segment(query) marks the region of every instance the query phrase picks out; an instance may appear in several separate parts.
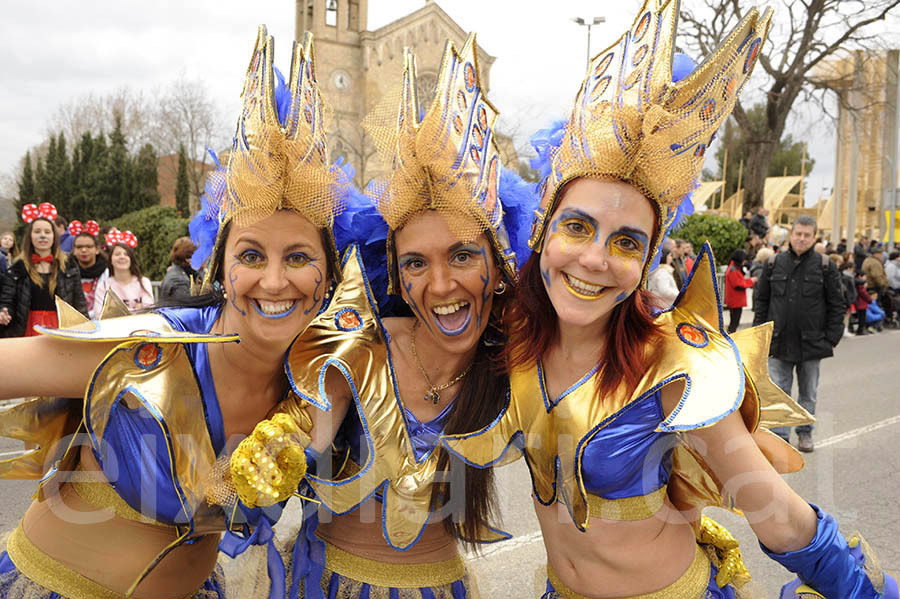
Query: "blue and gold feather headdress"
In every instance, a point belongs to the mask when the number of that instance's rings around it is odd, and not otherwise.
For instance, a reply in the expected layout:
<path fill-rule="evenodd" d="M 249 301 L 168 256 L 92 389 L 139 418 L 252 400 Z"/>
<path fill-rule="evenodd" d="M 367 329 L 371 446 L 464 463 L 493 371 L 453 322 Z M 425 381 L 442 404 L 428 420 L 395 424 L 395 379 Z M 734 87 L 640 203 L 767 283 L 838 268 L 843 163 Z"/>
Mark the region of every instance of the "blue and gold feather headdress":
<path fill-rule="evenodd" d="M 202 210 L 192 222 L 192 237 L 199 237 L 198 260 L 211 255 L 214 261 L 217 247 L 223 242 L 222 233 L 228 222 L 243 226 L 265 218 L 279 210 L 291 210 L 301 215 L 322 231 L 324 244 L 332 265 L 339 264 L 332 228 L 335 215 L 340 212 L 350 181 L 341 168 L 327 164 L 325 108 L 316 80 L 312 34 L 307 34 L 302 45 L 294 41 L 289 77 L 286 86 L 274 67 L 274 39 L 268 35 L 265 27 L 260 25 L 242 93 L 242 106 L 232 147 L 226 164 L 210 174 L 206 184 Z M 221 265 L 210 263 L 203 287 L 209 289 Z M 214 225 L 216 229 L 214 246 L 208 247 L 209 234 L 203 233 Z M 334 276 L 340 277 L 340 269 L 335 269 Z"/>
<path fill-rule="evenodd" d="M 511 183 L 507 187 L 511 205 L 505 210 L 501 190 L 501 162 L 493 128 L 499 113 L 486 97 L 480 81 L 475 35 L 471 33 L 460 53 L 449 40 L 444 51 L 434 102 L 421 117 L 416 87 L 416 59 L 409 49 L 404 50 L 404 67 L 398 112 L 395 99 L 387 98 L 395 103 L 373 111 L 363 124 L 391 171 L 385 178 L 372 184 L 368 190 L 388 225 L 388 253 L 389 293 L 399 292 L 398 280 L 392 245 L 394 232 L 423 210 L 434 210 L 440 213 L 453 233 L 462 241 L 470 241 L 485 233 L 491 241 L 501 270 L 510 282 L 516 280 L 518 246 L 515 241 L 521 227 L 510 218 L 519 206 L 527 204 L 534 195 L 520 192 L 524 186 L 516 186 L 513 174 L 504 172 L 502 179 Z M 518 260 L 525 259 L 528 250 L 523 242 Z"/>
<path fill-rule="evenodd" d="M 529 246 L 539 251 L 548 219 L 555 209 L 561 189 L 572 180 L 583 177 L 627 182 L 642 191 L 657 209 L 658 234 L 643 273 L 644 282 L 666 230 L 675 217 L 681 200 L 692 192 L 703 165 L 704 155 L 717 130 L 731 112 L 743 87 L 750 75 L 769 30 L 771 9 L 761 16 L 757 9 L 751 10 L 720 47 L 690 74 L 673 83 L 673 56 L 679 7 L 679 0 L 646 0 L 632 26 L 615 42 L 591 59 L 589 72 L 579 91 L 559 147 L 553 150 L 540 209 L 536 210 Z"/>

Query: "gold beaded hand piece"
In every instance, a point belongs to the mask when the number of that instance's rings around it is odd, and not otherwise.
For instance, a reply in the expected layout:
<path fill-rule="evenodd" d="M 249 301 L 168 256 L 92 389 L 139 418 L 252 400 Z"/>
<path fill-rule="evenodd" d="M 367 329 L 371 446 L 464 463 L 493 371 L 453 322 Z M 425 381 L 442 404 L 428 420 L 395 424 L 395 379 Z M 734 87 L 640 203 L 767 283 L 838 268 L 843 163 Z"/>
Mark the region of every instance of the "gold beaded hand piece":
<path fill-rule="evenodd" d="M 230 465 L 231 475 L 240 500 L 248 507 L 269 506 L 289 498 L 296 490 L 307 469 L 305 450 L 311 439 L 308 433 L 311 424 L 308 420 L 301 425 L 290 414 L 280 413 L 257 424 L 252 434 L 242 441 L 231 457 Z"/>

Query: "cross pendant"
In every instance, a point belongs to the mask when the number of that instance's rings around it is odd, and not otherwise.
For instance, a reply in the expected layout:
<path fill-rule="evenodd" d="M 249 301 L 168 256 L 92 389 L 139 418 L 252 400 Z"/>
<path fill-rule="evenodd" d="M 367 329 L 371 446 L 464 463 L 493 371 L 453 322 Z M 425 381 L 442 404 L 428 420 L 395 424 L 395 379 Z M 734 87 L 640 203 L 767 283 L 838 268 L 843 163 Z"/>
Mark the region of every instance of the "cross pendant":
<path fill-rule="evenodd" d="M 425 393 L 424 400 L 427 401 L 431 401 L 435 406 L 439 402 L 440 396 L 436 390 L 432 389 Z"/>

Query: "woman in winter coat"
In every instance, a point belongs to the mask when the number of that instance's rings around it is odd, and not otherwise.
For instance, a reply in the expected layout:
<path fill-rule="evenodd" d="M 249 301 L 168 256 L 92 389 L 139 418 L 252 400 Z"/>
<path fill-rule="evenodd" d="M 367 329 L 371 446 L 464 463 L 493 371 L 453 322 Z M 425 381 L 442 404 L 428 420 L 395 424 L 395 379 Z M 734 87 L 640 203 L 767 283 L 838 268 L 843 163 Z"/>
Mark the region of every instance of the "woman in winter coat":
<path fill-rule="evenodd" d="M 746 290 L 754 286 L 756 278 L 747 277 L 744 272 L 744 265 L 747 260 L 747 254 L 742 248 L 733 252 L 725 277 L 725 306 L 729 309 L 730 317 L 728 332 L 733 334 L 738 328 L 743 308 L 747 306 L 747 297 Z"/>
<path fill-rule="evenodd" d="M 28 224 L 24 231 L 21 257 L 11 265 L 0 290 L 0 336 L 7 337 L 35 336 L 34 325 L 41 325 L 54 328 L 58 326 L 55 297 L 58 296 L 83 314 L 87 315 L 87 306 L 81 286 L 79 270 L 76 261 L 67 259 L 67 255 L 59 249 L 59 238 L 53 222 L 56 211 L 52 204 L 44 203 L 39 208 L 31 204 L 23 209 L 23 218 Z"/>

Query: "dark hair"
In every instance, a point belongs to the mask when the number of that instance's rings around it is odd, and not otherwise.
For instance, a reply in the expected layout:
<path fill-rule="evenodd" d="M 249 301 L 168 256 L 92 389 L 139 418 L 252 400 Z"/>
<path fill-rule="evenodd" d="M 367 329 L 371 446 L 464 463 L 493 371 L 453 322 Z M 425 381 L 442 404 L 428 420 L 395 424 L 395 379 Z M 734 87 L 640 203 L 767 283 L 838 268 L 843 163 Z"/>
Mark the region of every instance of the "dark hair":
<path fill-rule="evenodd" d="M 51 296 L 55 294 L 58 272 L 65 271 L 66 265 L 66 254 L 59 249 L 60 240 L 53 222 L 49 218 L 38 217 L 26 226 L 23 236 L 21 261 L 22 260 L 31 279 L 37 286 L 44 287 L 44 282 L 31 260 L 31 256 L 34 251 L 32 239 L 32 232 L 34 224 L 40 221 L 49 223 L 53 237 L 53 241 L 50 252 L 54 259 L 51 265 L 50 275 L 47 282 L 47 288 Z"/>
<path fill-rule="evenodd" d="M 739 266 L 743 265 L 748 259 L 748 255 L 746 251 L 742 249 L 736 249 L 732 254 L 729 261 L 733 262 Z"/>
<path fill-rule="evenodd" d="M 189 260 L 198 247 L 186 236 L 177 239 L 174 243 L 170 252 L 170 261 L 177 266 L 184 268 L 190 268 Z"/>
<path fill-rule="evenodd" d="M 492 468 L 478 468 L 465 464 L 458 456 L 452 456 L 439 445 L 435 450 L 438 456 L 435 472 L 446 472 L 448 480 L 433 483 L 431 499 L 431 509 L 438 509 L 448 501 L 451 487 L 458 490 L 464 476 L 464 510 L 460 519 L 447 514 L 443 520 L 444 529 L 450 535 L 459 539 L 470 549 L 478 551 L 480 547 L 478 543 L 479 533 L 498 517 L 498 509 L 494 484 L 494 472 Z M 489 425 L 499 414 L 506 402 L 508 389 L 508 378 L 503 371 L 503 346 L 486 346 L 483 336 L 477 347 L 472 369 L 463 381 L 454 408 L 450 412 L 444 427 L 444 434 L 461 434 L 480 430 Z"/>
<path fill-rule="evenodd" d="M 890 252 L 889 256 L 889 260 L 896 260 L 899 256 L 900 258 L 900 251 L 899 251 L 895 249 Z"/>
<path fill-rule="evenodd" d="M 792 231 L 795 225 L 808 226 L 812 226 L 814 230 L 814 233 L 817 232 L 817 224 L 816 220 L 812 216 L 806 215 L 800 215 L 793 221 L 792 226 Z"/>
<path fill-rule="evenodd" d="M 63 216 L 59 215 L 54 219 L 53 223 L 57 226 L 67 227 L 67 221 Z"/>
<path fill-rule="evenodd" d="M 78 239 L 83 237 L 88 238 L 93 242 L 94 246 L 99 248 L 99 244 L 97 238 L 92 234 L 85 231 L 80 233 L 75 236 L 74 241 L 76 243 Z"/>

